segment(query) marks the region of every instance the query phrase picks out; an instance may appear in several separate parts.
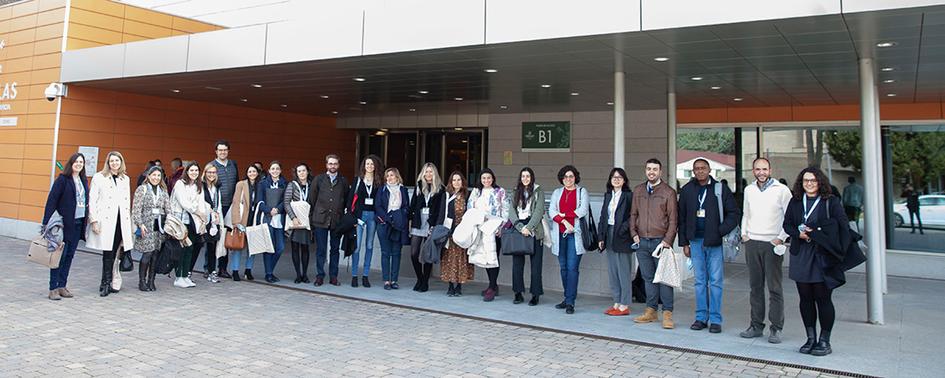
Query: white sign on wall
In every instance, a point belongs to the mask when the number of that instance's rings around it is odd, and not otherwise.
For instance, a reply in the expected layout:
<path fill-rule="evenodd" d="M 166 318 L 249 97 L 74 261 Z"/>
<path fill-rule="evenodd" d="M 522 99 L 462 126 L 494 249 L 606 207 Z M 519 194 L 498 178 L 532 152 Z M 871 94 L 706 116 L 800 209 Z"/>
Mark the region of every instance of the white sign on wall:
<path fill-rule="evenodd" d="M 8 127 L 17 126 L 18 117 L 0 117 L 0 127 Z"/>
<path fill-rule="evenodd" d="M 94 175 L 97 170 L 97 164 L 99 149 L 98 147 L 88 146 L 79 146 L 77 152 L 82 153 L 85 158 L 85 165 L 86 175 L 90 177 Z"/>

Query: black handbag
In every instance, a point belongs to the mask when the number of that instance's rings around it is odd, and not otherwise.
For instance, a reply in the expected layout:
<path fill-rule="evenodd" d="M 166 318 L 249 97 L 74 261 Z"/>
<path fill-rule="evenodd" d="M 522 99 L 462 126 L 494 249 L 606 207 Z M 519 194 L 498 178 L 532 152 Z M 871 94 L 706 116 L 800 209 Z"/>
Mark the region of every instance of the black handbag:
<path fill-rule="evenodd" d="M 534 237 L 524 235 L 513 227 L 514 228 L 507 228 L 503 230 L 500 238 L 501 244 L 501 250 L 503 255 L 534 255 Z"/>
<path fill-rule="evenodd" d="M 183 250 L 181 242 L 175 239 L 168 237 L 163 243 L 156 256 L 155 271 L 158 274 L 170 274 L 179 263 Z"/>
<path fill-rule="evenodd" d="M 596 225 L 592 212 L 589 210 L 586 217 L 580 218 L 579 222 L 582 235 L 582 240 L 584 248 L 587 251 L 599 250 L 599 238 Z"/>
<path fill-rule="evenodd" d="M 122 272 L 126 272 L 133 271 L 134 267 L 133 262 L 130 251 L 124 251 L 121 255 L 121 259 L 119 269 Z"/>

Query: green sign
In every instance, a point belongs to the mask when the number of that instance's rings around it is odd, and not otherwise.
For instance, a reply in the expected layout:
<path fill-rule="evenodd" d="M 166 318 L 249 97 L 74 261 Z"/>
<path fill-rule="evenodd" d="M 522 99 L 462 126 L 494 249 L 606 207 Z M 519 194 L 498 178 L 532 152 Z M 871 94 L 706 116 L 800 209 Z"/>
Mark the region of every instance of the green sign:
<path fill-rule="evenodd" d="M 569 152 L 571 139 L 571 126 L 569 121 L 554 121 L 550 122 L 522 122 L 522 150 L 525 152 Z"/>

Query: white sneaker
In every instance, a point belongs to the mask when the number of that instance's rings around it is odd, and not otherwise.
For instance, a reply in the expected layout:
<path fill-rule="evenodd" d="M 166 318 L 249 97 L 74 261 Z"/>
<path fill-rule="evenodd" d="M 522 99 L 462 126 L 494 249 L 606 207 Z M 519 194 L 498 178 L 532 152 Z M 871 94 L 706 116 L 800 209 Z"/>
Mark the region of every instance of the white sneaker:
<path fill-rule="evenodd" d="M 180 277 L 177 277 L 174 282 L 173 286 L 181 288 L 186 288 L 187 286 L 186 281 L 185 283 L 184 278 Z"/>
<path fill-rule="evenodd" d="M 216 271 L 212 272 L 208 275 L 207 280 L 212 283 L 219 283 L 220 281 L 218 277 L 218 275 Z"/>
<path fill-rule="evenodd" d="M 186 286 L 187 287 L 196 287 L 197 285 L 189 278 L 185 278 L 183 279 Z"/>

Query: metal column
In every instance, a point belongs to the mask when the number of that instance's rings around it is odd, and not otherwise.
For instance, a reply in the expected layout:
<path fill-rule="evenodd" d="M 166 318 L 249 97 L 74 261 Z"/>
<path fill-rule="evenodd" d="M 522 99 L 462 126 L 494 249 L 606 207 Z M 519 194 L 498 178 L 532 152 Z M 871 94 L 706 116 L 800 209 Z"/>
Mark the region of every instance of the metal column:
<path fill-rule="evenodd" d="M 614 157 L 613 166 L 616 167 L 624 168 L 625 152 L 625 76 L 623 70 L 623 58 L 620 52 L 615 52 L 615 59 L 614 86 L 614 98 L 613 102 L 614 120 Z"/>
<path fill-rule="evenodd" d="M 663 169 L 666 170 L 669 185 L 675 190 L 677 186 L 676 175 L 676 130 L 677 126 L 676 109 L 676 97 L 673 79 L 669 77 L 667 91 L 667 160 Z"/>
<path fill-rule="evenodd" d="M 885 252 L 885 246 L 882 242 L 884 211 L 882 204 L 882 186 L 883 174 L 881 164 L 881 148 L 878 99 L 876 83 L 876 71 L 872 58 L 860 58 L 859 63 L 859 72 L 861 95 L 861 119 L 863 170 L 865 189 L 864 213 L 865 241 L 868 247 L 867 274 L 867 299 L 868 321 L 874 324 L 884 324 L 883 293 L 883 256 Z"/>

